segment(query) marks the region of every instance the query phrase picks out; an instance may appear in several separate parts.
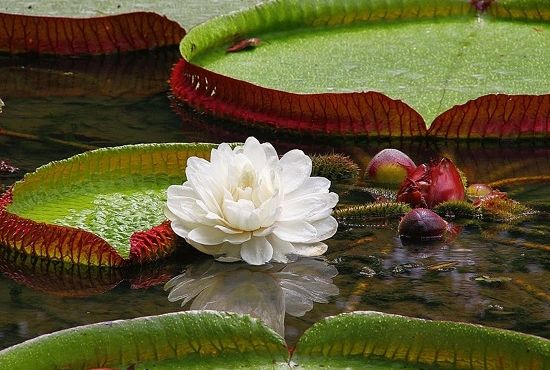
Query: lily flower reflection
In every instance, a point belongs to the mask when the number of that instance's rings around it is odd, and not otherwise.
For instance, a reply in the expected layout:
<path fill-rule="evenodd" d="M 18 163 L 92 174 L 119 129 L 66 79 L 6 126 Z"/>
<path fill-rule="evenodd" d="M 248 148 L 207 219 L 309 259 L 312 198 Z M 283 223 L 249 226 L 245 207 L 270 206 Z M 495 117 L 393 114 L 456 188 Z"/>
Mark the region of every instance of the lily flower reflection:
<path fill-rule="evenodd" d="M 327 298 L 338 294 L 339 290 L 331 281 L 338 273 L 337 269 L 321 260 L 308 258 L 303 258 L 288 264 L 277 263 L 255 266 L 244 263 L 232 264 L 221 263 L 210 260 L 200 264 L 191 266 L 186 272 L 173 278 L 165 284 L 165 290 L 170 290 L 168 300 L 172 302 L 182 300 L 182 306 L 193 300 L 190 309 L 195 311 L 203 309 L 234 312 L 248 314 L 261 320 L 280 334 L 284 336 L 284 322 L 285 312 L 296 317 L 302 316 L 313 308 L 313 302 L 328 303 Z"/>

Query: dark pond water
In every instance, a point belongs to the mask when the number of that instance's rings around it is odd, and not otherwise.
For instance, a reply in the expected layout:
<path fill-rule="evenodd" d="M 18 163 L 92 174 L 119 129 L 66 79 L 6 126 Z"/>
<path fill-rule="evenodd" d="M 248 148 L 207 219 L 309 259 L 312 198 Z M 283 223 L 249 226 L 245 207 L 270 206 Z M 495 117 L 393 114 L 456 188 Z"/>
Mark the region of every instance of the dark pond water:
<path fill-rule="evenodd" d="M 508 223 L 490 223 L 463 221 L 460 234 L 453 240 L 420 248 L 402 245 L 396 234 L 396 222 L 341 229 L 329 242 L 329 250 L 322 260 L 299 260 L 288 266 L 277 265 L 253 269 L 214 263 L 207 258 L 189 250 L 153 265 L 125 270 L 101 270 L 72 267 L 14 254 L 0 247 L 0 349 L 42 334 L 82 324 L 197 308 L 220 308 L 254 312 L 260 316 L 270 317 L 270 324 L 284 333 L 290 343 L 294 343 L 304 330 L 323 317 L 353 310 L 374 310 L 432 319 L 472 322 L 550 337 L 550 189 L 547 182 L 503 187 L 513 198 L 541 211 L 538 215 Z M 454 142 L 370 142 L 351 139 L 330 140 L 286 135 L 210 121 L 191 112 L 180 110 L 180 117 L 171 108 L 166 83 L 170 66 L 179 58 L 176 49 L 152 53 L 98 58 L 36 59 L 0 57 L 0 96 L 6 104 L 0 119 L 0 160 L 7 160 L 22 170 L 14 174 L 0 176 L 1 185 L 8 186 L 28 172 L 50 161 L 65 158 L 91 148 L 143 142 L 243 141 L 249 134 L 273 142 L 280 152 L 297 147 L 309 153 L 344 152 L 364 167 L 378 150 L 389 146 L 403 149 L 419 164 L 439 154 L 451 157 L 473 182 L 487 182 L 507 178 L 550 174 L 550 148 L 547 143 L 461 144 Z M 170 302 L 162 285 L 182 272 L 180 295 L 196 299 L 182 308 L 179 302 Z M 342 195 L 344 203 L 360 203 L 362 198 Z M 492 283 L 474 280 L 482 276 L 501 279 Z"/>

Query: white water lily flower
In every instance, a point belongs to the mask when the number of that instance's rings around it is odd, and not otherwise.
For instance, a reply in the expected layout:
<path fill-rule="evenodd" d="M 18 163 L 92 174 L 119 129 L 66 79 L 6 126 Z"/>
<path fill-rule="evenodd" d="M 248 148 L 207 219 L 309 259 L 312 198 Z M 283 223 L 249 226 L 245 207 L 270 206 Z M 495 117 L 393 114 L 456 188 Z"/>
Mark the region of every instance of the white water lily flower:
<path fill-rule="evenodd" d="M 215 256 L 217 260 L 227 262 L 242 260 L 253 265 L 261 265 L 271 261 L 287 263 L 287 255 L 319 256 L 328 248 L 322 241 L 334 235 L 337 228 L 337 221 L 331 216 L 332 208 L 338 203 L 338 195 L 329 191 L 330 181 L 322 177 L 311 177 L 312 160 L 300 150 L 291 150 L 280 159 L 270 143 L 259 143 L 257 139 L 249 137 L 244 144 L 233 149 L 225 142 L 212 151 L 210 161 L 195 157 L 188 158 L 186 171 L 187 179 L 182 185 L 173 185 L 168 188 L 166 214 L 175 233 L 184 238 L 190 244 L 202 252 Z"/>

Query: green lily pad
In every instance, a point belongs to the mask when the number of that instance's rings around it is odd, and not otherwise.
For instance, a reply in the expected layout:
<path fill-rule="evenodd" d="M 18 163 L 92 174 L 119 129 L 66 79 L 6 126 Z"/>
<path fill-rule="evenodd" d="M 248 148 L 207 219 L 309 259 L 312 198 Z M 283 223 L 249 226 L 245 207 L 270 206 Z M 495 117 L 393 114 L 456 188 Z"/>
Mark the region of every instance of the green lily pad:
<path fill-rule="evenodd" d="M 315 1 L 282 0 L 267 2 L 254 8 L 213 19 L 194 28 L 182 41 L 180 47 L 184 60 L 172 74 L 172 89 L 178 99 L 210 114 L 252 123 L 296 130 L 344 134 L 358 133 L 371 136 L 413 136 L 426 134 L 426 122 L 434 124 L 428 135 L 451 137 L 546 137 L 548 133 L 546 112 L 550 111 L 549 76 L 546 65 L 550 57 L 549 2 L 533 0 L 514 0 L 494 2 L 481 14 L 473 4 L 460 0 L 431 0 Z M 260 38 L 260 44 L 248 50 L 230 53 L 225 51 L 234 41 L 249 37 Z"/>
<path fill-rule="evenodd" d="M 164 216 L 165 192 L 169 185 L 183 183 L 187 158 L 193 156 L 208 158 L 215 144 L 142 144 L 95 150 L 64 160 L 50 163 L 27 175 L 0 198 L 0 243 L 25 253 L 73 263 L 115 266 L 133 263 L 141 263 L 159 258 L 174 250 L 176 238 Z"/>
<path fill-rule="evenodd" d="M 0 351 L 0 367 L 15 370 L 64 368 L 79 369 L 134 366 L 138 369 L 228 369 L 249 367 L 261 369 L 319 368 L 344 369 L 392 369 L 396 368 L 415 369 L 437 368 L 454 369 L 546 369 L 550 364 L 550 340 L 510 331 L 462 323 L 429 321 L 375 312 L 354 312 L 324 319 L 305 332 L 291 356 L 287 350 L 283 338 L 257 320 L 245 315 L 208 311 L 191 311 L 81 326 L 42 336 Z"/>
<path fill-rule="evenodd" d="M 550 341 L 537 337 L 509 331 L 470 324 L 441 321 L 431 321 L 375 312 L 355 312 L 348 314 L 344 314 L 322 320 L 307 331 L 298 342 L 293 360 L 299 364 L 307 364 L 304 368 L 312 368 L 328 362 L 336 368 L 366 368 L 359 365 L 370 365 L 374 368 L 386 369 L 400 366 L 411 369 L 439 368 L 452 369 L 546 369 L 550 364 Z"/>
<path fill-rule="evenodd" d="M 156 363 L 154 368 L 164 368 L 174 360 L 186 368 L 213 368 L 210 364 L 222 368 L 232 364 L 254 368 L 260 366 L 272 368 L 278 363 L 286 364 L 288 355 L 283 338 L 257 320 L 243 315 L 210 311 L 188 311 L 134 319 L 99 323 L 64 330 L 51 334 L 44 335 L 7 349 L 0 351 L 0 368 L 13 370 L 79 369 L 114 367 L 126 367 L 139 363 Z"/>

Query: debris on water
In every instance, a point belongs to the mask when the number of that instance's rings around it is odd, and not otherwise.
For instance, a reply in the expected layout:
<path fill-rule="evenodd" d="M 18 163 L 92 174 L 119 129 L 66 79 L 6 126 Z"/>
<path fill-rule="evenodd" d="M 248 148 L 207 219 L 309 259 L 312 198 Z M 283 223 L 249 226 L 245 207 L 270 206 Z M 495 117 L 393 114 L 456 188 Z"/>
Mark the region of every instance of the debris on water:
<path fill-rule="evenodd" d="M 501 286 L 505 283 L 511 281 L 512 279 L 508 277 L 493 277 L 486 275 L 482 275 L 474 278 L 475 281 L 483 285 L 494 286 Z"/>
<path fill-rule="evenodd" d="M 225 50 L 228 52 L 237 52 L 245 50 L 254 48 L 261 44 L 261 40 L 258 38 L 249 38 L 241 40 L 240 40 L 236 42 Z"/>
<path fill-rule="evenodd" d="M 4 160 L 0 160 L 0 175 L 7 174 L 11 174 L 15 173 L 19 171 L 19 168 L 16 167 L 10 164 L 8 161 Z M 0 112 L 1 110 L 1 104 L 0 106 Z"/>
<path fill-rule="evenodd" d="M 401 264 L 396 266 L 392 269 L 392 273 L 397 274 L 408 272 L 413 269 L 423 267 L 423 265 L 422 264 L 414 263 L 404 263 L 406 264 Z"/>
<path fill-rule="evenodd" d="M 363 266 L 359 272 L 359 275 L 370 278 L 371 277 L 375 276 L 377 273 L 373 268 L 366 266 Z"/>
<path fill-rule="evenodd" d="M 458 264 L 458 262 L 456 261 L 442 261 L 444 262 L 439 262 L 435 264 L 430 265 L 426 267 L 426 270 L 432 272 L 446 272 L 454 270 Z"/>

